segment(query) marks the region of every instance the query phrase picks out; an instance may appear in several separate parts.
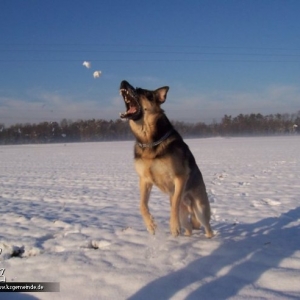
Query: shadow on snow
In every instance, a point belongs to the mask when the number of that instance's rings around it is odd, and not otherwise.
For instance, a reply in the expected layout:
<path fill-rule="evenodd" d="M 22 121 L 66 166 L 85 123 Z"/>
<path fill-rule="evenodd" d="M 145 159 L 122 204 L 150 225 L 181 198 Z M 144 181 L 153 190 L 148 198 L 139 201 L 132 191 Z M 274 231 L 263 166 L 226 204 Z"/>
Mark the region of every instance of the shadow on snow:
<path fill-rule="evenodd" d="M 240 290 L 249 285 L 255 285 L 261 275 L 270 269 L 278 267 L 281 261 L 286 258 L 291 256 L 296 251 L 300 249 L 300 241 L 299 236 L 300 228 L 299 224 L 293 226 L 292 222 L 297 221 L 300 217 L 300 207 L 283 214 L 279 217 L 272 217 L 264 219 L 252 224 L 225 225 L 218 228 L 224 242 L 208 256 L 201 257 L 188 265 L 184 268 L 156 279 L 149 283 L 127 299 L 133 300 L 142 299 L 169 299 L 184 289 L 190 289 L 190 294 L 184 299 L 226 299 L 236 296 Z M 284 296 L 290 299 L 299 299 L 300 294 L 286 293 L 263 288 L 264 295 L 271 297 L 276 295 L 277 297 Z M 196 288 L 189 288 L 191 284 L 195 284 Z"/>

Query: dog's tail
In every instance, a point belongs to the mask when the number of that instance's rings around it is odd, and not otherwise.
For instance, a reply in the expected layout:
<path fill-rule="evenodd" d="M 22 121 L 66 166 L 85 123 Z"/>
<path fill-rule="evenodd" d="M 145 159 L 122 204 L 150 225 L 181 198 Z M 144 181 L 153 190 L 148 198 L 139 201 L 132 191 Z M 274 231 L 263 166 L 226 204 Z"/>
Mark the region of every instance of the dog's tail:
<path fill-rule="evenodd" d="M 192 219 L 192 225 L 197 228 L 198 227 L 199 228 L 201 223 L 204 226 L 206 237 L 210 238 L 214 235 L 209 222 L 210 222 L 211 212 L 209 203 L 208 198 L 206 192 L 201 196 L 205 199 L 195 199 L 192 203 L 192 209 L 194 216 L 197 220 L 193 220 L 193 216 Z"/>

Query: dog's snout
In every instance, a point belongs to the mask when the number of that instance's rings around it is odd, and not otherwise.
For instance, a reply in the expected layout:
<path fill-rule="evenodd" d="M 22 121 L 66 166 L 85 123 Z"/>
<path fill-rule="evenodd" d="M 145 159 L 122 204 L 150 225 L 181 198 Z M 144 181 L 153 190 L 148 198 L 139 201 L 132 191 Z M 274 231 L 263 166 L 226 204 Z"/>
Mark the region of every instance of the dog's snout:
<path fill-rule="evenodd" d="M 135 90 L 134 87 L 129 84 L 130 83 L 125 80 L 123 80 L 122 82 L 121 80 L 120 89 L 124 89 L 129 90 L 127 89 Z"/>

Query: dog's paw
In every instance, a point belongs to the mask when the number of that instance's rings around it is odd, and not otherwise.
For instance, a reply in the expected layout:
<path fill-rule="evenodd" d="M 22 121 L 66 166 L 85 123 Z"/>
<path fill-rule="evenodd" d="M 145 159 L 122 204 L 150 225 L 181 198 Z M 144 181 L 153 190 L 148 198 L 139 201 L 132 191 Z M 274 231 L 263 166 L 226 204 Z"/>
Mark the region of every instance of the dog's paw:
<path fill-rule="evenodd" d="M 171 222 L 170 227 L 171 234 L 175 237 L 178 237 L 176 236 L 180 235 L 181 229 L 180 224 L 174 223 Z"/>
<path fill-rule="evenodd" d="M 151 218 L 151 219 L 148 223 L 147 221 L 146 227 L 148 232 L 153 235 L 155 234 L 155 229 L 156 231 L 157 226 L 152 217 Z"/>
<path fill-rule="evenodd" d="M 147 214 L 143 215 L 144 222 L 146 226 L 147 231 L 151 234 L 153 235 L 155 234 L 155 230 L 157 226 L 155 222 L 154 223 L 154 219 L 151 214 Z"/>
<path fill-rule="evenodd" d="M 208 230 L 205 234 L 206 237 L 210 239 L 210 238 L 214 237 L 215 234 L 214 233 L 211 229 L 209 232 Z"/>
<path fill-rule="evenodd" d="M 155 235 L 156 224 L 151 224 L 153 225 L 147 226 L 147 230 L 150 234 Z"/>
<path fill-rule="evenodd" d="M 191 236 L 192 234 L 192 230 L 190 229 L 185 229 L 184 235 L 187 236 Z"/>
<path fill-rule="evenodd" d="M 173 229 L 175 230 L 171 230 L 171 233 L 173 237 L 176 237 L 180 235 L 180 230 L 178 229 Z"/>

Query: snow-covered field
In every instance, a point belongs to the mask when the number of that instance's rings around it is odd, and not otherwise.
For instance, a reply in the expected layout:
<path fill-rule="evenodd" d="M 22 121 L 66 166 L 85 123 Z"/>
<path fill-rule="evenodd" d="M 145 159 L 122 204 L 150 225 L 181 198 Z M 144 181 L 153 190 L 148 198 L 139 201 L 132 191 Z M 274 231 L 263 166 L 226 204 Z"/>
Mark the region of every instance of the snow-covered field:
<path fill-rule="evenodd" d="M 202 231 L 194 231 L 192 237 L 181 236 L 174 239 L 169 233 L 169 198 L 156 189 L 152 193 L 150 208 L 158 225 L 157 235 L 151 237 L 146 230 L 139 212 L 138 179 L 133 167 L 133 142 L 113 142 L 72 144 L 0 146 L 0 249 L 0 268 L 4 268 L 7 282 L 35 281 L 44 282 L 51 281 L 60 282 L 60 293 L 0 293 L 0 299 L 206 299 L 300 299 L 300 136 L 287 137 L 247 138 L 219 138 L 186 140 L 192 151 L 203 174 L 212 207 L 212 225 L 216 235 L 213 239 L 206 239 Z"/>

